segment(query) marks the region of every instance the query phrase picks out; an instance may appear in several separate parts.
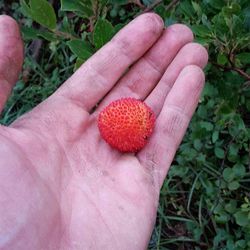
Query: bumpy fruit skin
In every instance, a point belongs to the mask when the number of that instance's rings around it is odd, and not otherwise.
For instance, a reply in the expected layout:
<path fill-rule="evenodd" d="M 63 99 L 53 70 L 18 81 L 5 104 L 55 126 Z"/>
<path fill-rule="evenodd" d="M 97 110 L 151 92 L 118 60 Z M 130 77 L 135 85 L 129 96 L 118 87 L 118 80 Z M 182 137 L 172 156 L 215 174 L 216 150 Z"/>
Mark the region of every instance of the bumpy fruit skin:
<path fill-rule="evenodd" d="M 106 142 L 111 146 L 116 149 L 122 152 L 137 152 L 143 148 L 147 142 L 149 137 L 152 133 L 154 128 L 155 120 L 155 116 L 153 112 L 146 104 L 141 101 L 134 98 L 122 98 L 111 103 L 99 114 L 98 123 L 99 130 L 101 135 Z"/>

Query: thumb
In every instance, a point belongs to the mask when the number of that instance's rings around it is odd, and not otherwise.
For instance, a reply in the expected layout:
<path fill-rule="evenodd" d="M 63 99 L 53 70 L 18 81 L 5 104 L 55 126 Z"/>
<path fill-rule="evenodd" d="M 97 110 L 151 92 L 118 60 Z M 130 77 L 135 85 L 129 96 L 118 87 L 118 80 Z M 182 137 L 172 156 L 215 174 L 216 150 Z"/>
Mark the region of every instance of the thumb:
<path fill-rule="evenodd" d="M 5 103 L 8 98 L 21 70 L 23 61 L 23 45 L 18 25 L 15 20 L 8 16 L 4 15 L 0 15 L 0 113 L 4 107 Z"/>

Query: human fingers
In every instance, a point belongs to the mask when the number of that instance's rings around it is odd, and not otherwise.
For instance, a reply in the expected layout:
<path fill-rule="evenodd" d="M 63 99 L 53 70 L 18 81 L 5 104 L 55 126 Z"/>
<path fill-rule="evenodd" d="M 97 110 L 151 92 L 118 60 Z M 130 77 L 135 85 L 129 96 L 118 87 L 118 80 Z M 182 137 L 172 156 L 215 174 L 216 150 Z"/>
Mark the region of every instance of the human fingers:
<path fill-rule="evenodd" d="M 163 30 L 163 22 L 158 15 L 152 13 L 148 13 L 140 16 L 135 19 L 126 26 L 108 43 L 94 55 L 56 92 L 55 95 L 60 95 L 69 99 L 81 106 L 86 110 L 91 110 L 107 93 L 115 84 L 129 66 L 137 60 L 154 44 L 161 34 Z"/>
<path fill-rule="evenodd" d="M 184 68 L 179 75 L 167 97 L 164 103 L 164 105 L 157 119 L 155 129 L 153 134 L 145 148 L 137 154 L 138 158 L 142 165 L 151 172 L 154 177 L 154 179 L 160 189 L 179 145 L 185 133 L 192 116 L 197 106 L 200 95 L 203 88 L 205 77 L 204 79 L 204 74 L 201 68 L 195 65 L 189 65 Z"/>
<path fill-rule="evenodd" d="M 155 86 L 165 71 L 167 67 L 171 62 L 181 48 L 186 44 L 193 40 L 193 35 L 191 30 L 187 26 L 180 24 L 174 24 L 165 29 L 162 35 L 159 39 L 147 53 L 139 59 L 122 78 L 119 82 L 105 98 L 101 103 L 97 110 L 101 109 L 109 103 L 114 100 L 123 97 L 135 97 L 133 98 L 144 100 Z"/>
<path fill-rule="evenodd" d="M 160 112 L 164 104 L 166 97 L 170 91 L 180 73 L 186 66 L 191 65 L 196 65 L 201 68 L 205 67 L 207 63 L 208 59 L 208 54 L 205 48 L 199 44 L 195 43 L 189 43 L 182 47 L 182 48 L 176 56 L 165 72 L 159 83 L 155 88 L 150 94 L 145 101 L 154 111 L 157 117 Z"/>

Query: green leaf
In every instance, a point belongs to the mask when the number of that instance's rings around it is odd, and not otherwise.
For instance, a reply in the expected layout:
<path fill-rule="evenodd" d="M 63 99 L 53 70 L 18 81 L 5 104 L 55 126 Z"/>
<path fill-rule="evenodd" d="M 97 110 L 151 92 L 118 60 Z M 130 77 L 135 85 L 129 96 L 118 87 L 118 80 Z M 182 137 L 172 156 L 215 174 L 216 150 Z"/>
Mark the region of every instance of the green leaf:
<path fill-rule="evenodd" d="M 61 0 L 61 10 L 64 11 L 72 11 L 79 15 L 79 16 L 84 17 L 90 17 L 94 15 L 93 6 L 93 2 L 90 0 Z"/>
<path fill-rule="evenodd" d="M 199 241 L 201 236 L 202 236 L 203 232 L 203 230 L 202 229 L 197 227 L 197 228 L 194 229 L 193 232 L 194 237 L 195 241 Z"/>
<path fill-rule="evenodd" d="M 160 4 L 154 8 L 154 12 L 160 16 L 161 16 L 163 20 L 169 16 L 169 12 L 167 12 L 165 7 L 163 3 L 161 4 Z"/>
<path fill-rule="evenodd" d="M 236 59 L 238 59 L 241 63 L 246 64 L 250 64 L 250 53 L 246 52 L 242 53 L 241 53 L 237 55 L 236 54 Z"/>
<path fill-rule="evenodd" d="M 212 123 L 204 121 L 201 121 L 200 124 L 201 128 L 203 128 L 207 130 L 208 131 L 212 131 L 214 126 Z"/>
<path fill-rule="evenodd" d="M 212 142 L 214 143 L 218 140 L 219 136 L 219 131 L 214 131 L 212 135 Z"/>
<path fill-rule="evenodd" d="M 21 29 L 23 37 L 26 40 L 31 40 L 39 38 L 41 38 L 41 37 L 49 41 L 53 42 L 58 40 L 55 34 L 54 33 L 42 30 L 38 30 L 30 27 L 25 27 L 25 26 Z"/>
<path fill-rule="evenodd" d="M 196 3 L 197 2 L 192 1 L 192 4 L 193 8 L 199 17 L 200 16 L 201 16 L 203 11 L 202 10 L 200 4 Z"/>
<path fill-rule="evenodd" d="M 225 65 L 228 61 L 228 59 L 226 55 L 224 54 L 219 53 L 217 57 L 217 62 L 218 64 Z"/>
<path fill-rule="evenodd" d="M 99 0 L 99 2 L 101 5 L 103 7 L 109 3 L 109 0 Z"/>
<path fill-rule="evenodd" d="M 68 41 L 67 44 L 72 52 L 78 57 L 83 60 L 87 60 L 93 53 L 91 46 L 85 41 L 81 40 L 70 40 L 72 41 Z"/>
<path fill-rule="evenodd" d="M 215 215 L 215 220 L 217 223 L 224 224 L 229 220 L 229 217 L 227 213 L 223 213 L 221 214 Z"/>
<path fill-rule="evenodd" d="M 94 26 L 93 37 L 94 44 L 97 49 L 101 48 L 103 45 L 111 39 L 114 33 L 114 29 L 111 23 L 106 20 L 102 19 L 99 19 L 96 23 L 95 28 Z"/>
<path fill-rule="evenodd" d="M 229 154 L 232 155 L 237 156 L 239 151 L 239 145 L 235 144 L 237 143 L 232 143 L 229 148 Z"/>
<path fill-rule="evenodd" d="M 173 165 L 170 170 L 170 176 L 177 176 L 182 177 L 186 175 L 188 173 L 189 169 L 187 167 L 178 165 Z"/>
<path fill-rule="evenodd" d="M 241 248 L 245 249 L 246 245 L 246 240 L 239 240 L 235 242 L 235 246 L 241 247 Z"/>
<path fill-rule="evenodd" d="M 232 214 L 235 213 L 235 212 L 237 208 L 237 201 L 235 200 L 230 200 L 230 202 L 225 205 L 225 209 L 228 213 Z"/>
<path fill-rule="evenodd" d="M 241 9 L 241 6 L 240 5 L 236 3 L 232 3 L 232 5 L 230 7 L 232 10 L 234 14 L 239 14 Z"/>
<path fill-rule="evenodd" d="M 222 159 L 224 158 L 224 150 L 222 148 L 216 147 L 214 150 L 215 154 L 217 158 Z"/>
<path fill-rule="evenodd" d="M 240 5 L 235 3 L 231 4 L 233 5 L 227 6 L 222 8 L 222 12 L 225 16 L 230 17 L 234 14 L 239 14 L 239 13 L 241 9 Z"/>
<path fill-rule="evenodd" d="M 218 9 L 216 10 L 221 10 L 224 4 L 224 1 L 218 0 L 207 0 L 207 2 L 210 6 L 211 4 L 211 7 Z"/>
<path fill-rule="evenodd" d="M 249 222 L 248 217 L 248 213 L 246 212 L 238 211 L 238 212 L 234 214 L 235 220 L 236 218 L 236 223 L 240 226 L 247 226 Z"/>
<path fill-rule="evenodd" d="M 230 182 L 228 185 L 229 190 L 233 190 L 231 191 L 236 190 L 240 187 L 240 185 L 238 181 L 232 181 L 234 182 Z"/>
<path fill-rule="evenodd" d="M 198 151 L 202 148 L 203 144 L 200 139 L 195 139 L 194 142 L 194 148 Z"/>
<path fill-rule="evenodd" d="M 23 39 L 25 40 L 36 39 L 38 37 L 38 33 L 37 30 L 34 29 L 30 27 L 23 26 L 21 29 Z"/>
<path fill-rule="evenodd" d="M 194 25 L 192 26 L 192 30 L 195 34 L 196 35 L 202 37 L 208 37 L 210 33 L 210 31 L 208 27 L 204 25 Z"/>
<path fill-rule="evenodd" d="M 77 58 L 74 68 L 74 72 L 86 61 L 80 58 Z"/>
<path fill-rule="evenodd" d="M 35 21 L 43 26 L 44 26 L 52 30 L 56 28 L 56 15 L 54 10 L 52 6 L 48 1 L 44 0 L 29 0 L 29 5 L 24 1 L 26 0 L 22 0 L 21 3 L 22 8 L 23 8 L 27 15 L 28 15 Z"/>
<path fill-rule="evenodd" d="M 43 38 L 49 41 L 53 42 L 58 40 L 55 34 L 51 32 L 39 30 L 38 32 L 38 36 Z"/>
<path fill-rule="evenodd" d="M 216 235 L 213 240 L 213 243 L 217 250 L 221 248 L 218 248 L 218 246 L 220 243 L 220 242 L 224 241 L 227 237 L 227 233 L 224 229 L 220 229 L 219 226 L 216 233 Z"/>
<path fill-rule="evenodd" d="M 230 182 L 234 179 L 235 175 L 232 169 L 233 168 L 225 168 L 223 172 L 223 177 L 225 181 Z"/>
<path fill-rule="evenodd" d="M 182 1 L 180 5 L 179 3 L 179 7 L 183 15 L 184 15 L 190 18 L 194 18 L 194 14 L 195 14 L 194 10 L 190 2 L 188 1 Z"/>
<path fill-rule="evenodd" d="M 233 172 L 234 172 L 236 176 L 241 178 L 245 176 L 246 172 L 245 166 L 242 164 L 238 163 L 234 165 L 233 168 Z"/>
<path fill-rule="evenodd" d="M 61 0 L 61 10 L 64 11 L 79 11 L 79 9 L 81 6 L 81 5 L 80 1 L 76 0 Z"/>
<path fill-rule="evenodd" d="M 20 3 L 22 9 L 25 15 L 32 17 L 30 16 L 32 16 L 32 12 L 29 6 L 26 2 L 25 0 L 21 0 Z"/>
<path fill-rule="evenodd" d="M 30 5 L 33 15 L 32 13 L 32 18 L 40 24 L 50 29 L 55 29 L 56 27 L 56 15 L 54 10 L 52 6 L 48 1 L 44 0 L 30 0 Z"/>

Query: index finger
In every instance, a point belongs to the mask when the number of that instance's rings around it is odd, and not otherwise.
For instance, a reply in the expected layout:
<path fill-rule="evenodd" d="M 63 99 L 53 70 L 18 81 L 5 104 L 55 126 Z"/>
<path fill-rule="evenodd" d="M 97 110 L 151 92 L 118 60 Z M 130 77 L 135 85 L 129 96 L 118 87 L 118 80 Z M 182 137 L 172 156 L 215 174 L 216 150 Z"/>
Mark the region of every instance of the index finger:
<path fill-rule="evenodd" d="M 115 84 L 128 67 L 144 54 L 156 41 L 163 31 L 163 20 L 157 15 L 152 13 L 148 13 L 140 16 L 135 19 L 122 29 L 114 38 L 95 54 L 65 83 L 62 86 L 56 93 L 56 95 L 61 95 L 72 100 L 74 102 L 81 105 L 84 109 L 89 111 L 98 101 L 104 97 L 107 93 Z"/>

